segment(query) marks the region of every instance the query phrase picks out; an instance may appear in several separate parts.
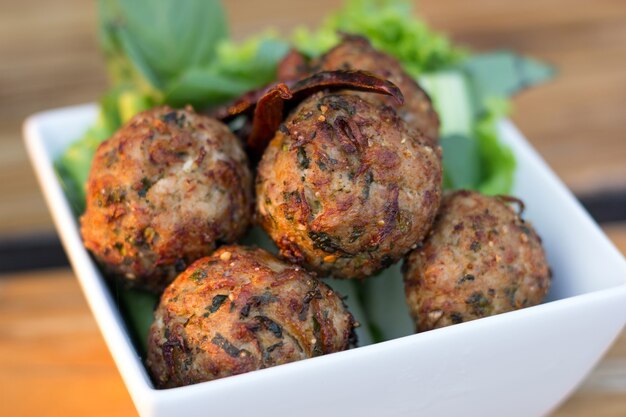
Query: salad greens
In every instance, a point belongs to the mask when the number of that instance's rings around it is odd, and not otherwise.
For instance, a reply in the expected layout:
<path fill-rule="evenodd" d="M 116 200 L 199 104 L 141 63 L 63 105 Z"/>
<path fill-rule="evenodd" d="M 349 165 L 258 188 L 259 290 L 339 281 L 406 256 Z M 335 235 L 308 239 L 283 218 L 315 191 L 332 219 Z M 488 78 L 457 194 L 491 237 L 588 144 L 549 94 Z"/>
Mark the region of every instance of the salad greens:
<path fill-rule="evenodd" d="M 349 0 L 343 8 L 332 14 L 315 30 L 297 28 L 289 39 L 269 30 L 239 44 L 229 40 L 225 16 L 219 0 L 167 0 L 157 3 L 146 0 L 99 0 L 100 36 L 112 86 L 101 100 L 98 120 L 56 163 L 57 170 L 77 216 L 84 210 L 84 188 L 93 154 L 97 146 L 137 112 L 162 104 L 203 108 L 226 102 L 250 90 L 270 83 L 274 78 L 277 65 L 291 45 L 310 57 L 322 54 L 340 41 L 339 32 L 364 34 L 375 46 L 397 58 L 408 72 L 417 79 L 431 96 L 442 121 L 441 142 L 444 152 L 444 187 L 449 188 L 473 188 L 489 194 L 507 193 L 511 189 L 515 164 L 513 155 L 497 140 L 496 123 L 506 112 L 508 98 L 521 89 L 552 78 L 553 69 L 545 64 L 504 51 L 488 54 L 475 55 L 455 46 L 444 36 L 432 30 L 421 20 L 415 18 L 409 2 L 401 0 Z"/>
<path fill-rule="evenodd" d="M 446 37 L 430 29 L 425 22 L 414 17 L 411 1 L 349 0 L 344 8 L 328 16 L 319 28 L 313 32 L 304 28 L 296 29 L 292 40 L 297 49 L 311 57 L 320 55 L 340 42 L 340 32 L 360 34 L 367 37 L 374 47 L 384 51 L 397 58 L 410 75 L 417 77 L 423 73 L 437 71 L 460 62 L 467 55 L 465 51 L 452 45 Z"/>
<path fill-rule="evenodd" d="M 227 30 L 225 16 L 219 1 L 211 0 L 187 0 L 183 6 L 177 0 L 167 0 L 159 2 L 159 7 L 154 7 L 154 2 L 149 0 L 104 0 L 99 2 L 101 44 L 106 57 L 108 68 L 114 83 L 136 83 L 150 92 L 159 93 L 171 82 L 177 79 L 189 68 L 209 66 L 215 56 L 218 42 L 227 38 Z"/>
<path fill-rule="evenodd" d="M 229 39 L 225 14 L 219 0 L 164 0 L 157 2 L 146 0 L 99 0 L 100 37 L 112 88 L 100 99 L 99 114 L 93 126 L 56 161 L 56 170 L 77 217 L 85 210 L 85 185 L 96 148 L 137 112 L 162 104 L 178 107 L 190 105 L 200 109 L 221 104 L 273 81 L 278 63 L 292 46 L 309 57 L 318 56 L 339 43 L 341 32 L 365 35 L 378 48 L 397 58 L 409 74 L 416 78 L 431 97 L 441 120 L 440 142 L 443 148 L 444 187 L 477 189 L 486 194 L 503 194 L 511 191 L 515 166 L 514 156 L 507 147 L 499 143 L 496 129 L 498 120 L 508 113 L 510 97 L 521 89 L 546 81 L 554 75 L 554 70 L 546 64 L 505 51 L 475 55 L 454 45 L 444 36 L 430 29 L 424 21 L 415 17 L 410 2 L 403 0 L 348 0 L 341 9 L 329 15 L 317 29 L 297 28 L 289 38 L 268 30 L 239 44 Z M 129 324 L 137 334 L 144 334 L 151 319 L 155 297 L 126 292 L 118 299 L 130 316 Z"/>

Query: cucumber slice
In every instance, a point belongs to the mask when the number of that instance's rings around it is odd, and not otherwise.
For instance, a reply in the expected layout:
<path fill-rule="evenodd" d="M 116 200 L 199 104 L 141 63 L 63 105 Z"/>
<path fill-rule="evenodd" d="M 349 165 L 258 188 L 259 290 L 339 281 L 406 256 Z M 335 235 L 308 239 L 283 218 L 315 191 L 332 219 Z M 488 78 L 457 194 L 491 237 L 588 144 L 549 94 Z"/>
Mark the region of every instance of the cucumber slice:
<path fill-rule="evenodd" d="M 471 136 L 474 126 L 474 120 L 476 112 L 473 103 L 472 95 L 467 78 L 463 72 L 453 70 L 421 75 L 418 81 L 431 98 L 433 105 L 439 116 L 441 125 L 440 130 L 440 136 L 456 135 Z"/>

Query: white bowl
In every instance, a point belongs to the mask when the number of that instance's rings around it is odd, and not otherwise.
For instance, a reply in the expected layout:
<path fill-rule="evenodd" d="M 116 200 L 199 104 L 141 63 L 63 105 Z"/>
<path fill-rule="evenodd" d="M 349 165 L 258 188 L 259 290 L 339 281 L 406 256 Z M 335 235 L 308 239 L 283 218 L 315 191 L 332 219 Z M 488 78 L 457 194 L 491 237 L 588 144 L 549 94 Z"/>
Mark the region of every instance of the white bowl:
<path fill-rule="evenodd" d="M 53 160 L 93 122 L 97 113 L 94 104 L 39 113 L 26 120 L 24 132 L 30 156 L 65 249 L 108 346 L 141 416 L 180 416 L 235 415 L 278 416 L 293 414 L 303 417 L 325 415 L 454 417 L 458 416 L 531 417 L 545 415 L 570 393 L 606 351 L 626 322 L 626 262 L 590 217 L 510 122 L 501 122 L 501 140 L 512 148 L 518 160 L 514 194 L 523 199 L 527 207 L 526 215 L 542 236 L 554 275 L 554 282 L 548 301 L 542 305 L 411 336 L 407 317 L 399 317 L 404 306 L 389 312 L 370 305 L 379 323 L 394 336 L 409 335 L 347 351 L 195 385 L 165 390 L 155 389 L 132 343 L 121 316 L 102 276 L 83 246 L 76 223 L 53 169 Z M 388 281 L 399 288 L 398 276 Z"/>

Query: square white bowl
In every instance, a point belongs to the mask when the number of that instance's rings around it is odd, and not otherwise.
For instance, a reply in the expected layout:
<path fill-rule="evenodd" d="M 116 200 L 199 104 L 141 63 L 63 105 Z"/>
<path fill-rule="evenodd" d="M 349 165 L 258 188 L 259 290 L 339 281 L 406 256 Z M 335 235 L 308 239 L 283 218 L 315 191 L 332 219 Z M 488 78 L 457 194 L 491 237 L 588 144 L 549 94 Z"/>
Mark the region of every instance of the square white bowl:
<path fill-rule="evenodd" d="M 500 139 L 512 148 L 518 162 L 513 193 L 524 200 L 527 207 L 526 216 L 542 236 L 554 276 L 553 286 L 547 302 L 541 305 L 420 334 L 401 337 L 351 350 L 205 383 L 165 390 L 155 389 L 133 345 L 121 315 L 103 277 L 83 246 L 77 224 L 53 168 L 53 162 L 72 141 L 76 140 L 96 118 L 96 105 L 85 105 L 38 113 L 25 121 L 24 132 L 29 154 L 65 249 L 106 342 L 141 416 L 179 416 L 234 415 L 277 416 L 296 414 L 301 417 L 327 415 L 452 417 L 456 416 L 531 417 L 546 415 L 575 388 L 608 348 L 626 322 L 626 261 L 571 194 L 509 121 L 500 124 Z M 381 319 L 391 325 L 399 319 L 390 313 Z M 404 326 L 397 335 L 409 334 Z"/>

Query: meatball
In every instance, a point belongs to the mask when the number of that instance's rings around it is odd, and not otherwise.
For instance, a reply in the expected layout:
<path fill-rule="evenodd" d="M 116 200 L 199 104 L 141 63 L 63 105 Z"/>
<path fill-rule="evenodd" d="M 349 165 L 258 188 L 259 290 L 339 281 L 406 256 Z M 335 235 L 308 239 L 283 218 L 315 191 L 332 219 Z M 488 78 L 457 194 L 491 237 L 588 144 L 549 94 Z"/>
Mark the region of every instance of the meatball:
<path fill-rule="evenodd" d="M 338 278 L 362 278 L 392 264 L 406 254 L 415 243 L 422 240 L 432 225 L 440 202 L 442 173 L 438 153 L 421 134 L 407 128 L 405 123 L 390 106 L 372 103 L 356 95 L 318 93 L 301 103 L 286 120 L 270 143 L 259 164 L 257 180 L 257 219 L 280 249 L 282 256 L 296 263 L 300 263 L 322 275 L 331 274 Z"/>
<path fill-rule="evenodd" d="M 398 106 L 391 97 L 361 92 L 352 92 L 370 100 L 374 100 L 395 107 L 400 117 L 406 121 L 409 127 L 421 131 L 433 144 L 437 143 L 439 133 L 439 119 L 430 99 L 426 93 L 409 74 L 405 72 L 401 65 L 396 59 L 385 53 L 374 49 L 366 38 L 352 35 L 344 35 L 343 41 L 320 58 L 313 66 L 314 70 L 359 70 L 368 71 L 390 81 L 399 87 L 405 98 L 404 106 Z"/>
<path fill-rule="evenodd" d="M 210 256 L 196 261 L 169 286 L 162 295 L 149 335 L 147 365 L 157 386 L 163 388 L 185 385 L 216 379 L 348 349 L 354 341 L 354 320 L 341 299 L 333 290 L 298 267 L 279 260 L 265 250 L 228 245 L 219 249 Z"/>
<path fill-rule="evenodd" d="M 245 232 L 252 216 L 252 178 L 242 146 L 225 125 L 218 121 L 195 113 L 191 109 L 175 110 L 168 107 L 161 107 L 138 114 L 97 149 L 87 184 L 87 208 L 80 220 L 83 239 L 86 247 L 109 274 L 123 278 L 129 285 L 159 292 L 193 261 L 211 253 L 220 242 L 233 242 Z"/>
<path fill-rule="evenodd" d="M 539 304 L 550 288 L 551 274 L 542 246 L 541 240 L 530 224 L 526 222 L 507 203 L 511 198 L 484 196 L 475 192 L 459 191 L 444 197 L 440 212 L 432 231 L 422 246 L 408 256 L 404 265 L 404 277 L 407 302 L 418 331 L 424 331 Z"/>

